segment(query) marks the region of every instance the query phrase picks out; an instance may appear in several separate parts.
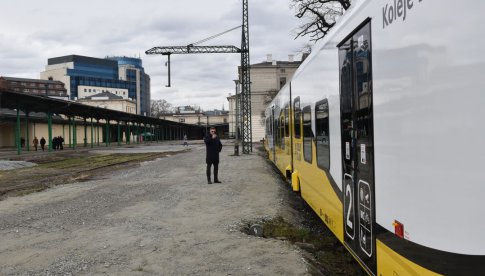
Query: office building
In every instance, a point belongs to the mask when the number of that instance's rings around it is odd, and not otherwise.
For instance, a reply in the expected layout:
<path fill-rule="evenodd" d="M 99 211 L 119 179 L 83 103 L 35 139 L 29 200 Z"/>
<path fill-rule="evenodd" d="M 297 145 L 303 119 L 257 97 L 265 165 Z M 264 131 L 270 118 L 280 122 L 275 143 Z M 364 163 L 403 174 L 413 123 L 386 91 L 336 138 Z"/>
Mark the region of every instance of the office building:
<path fill-rule="evenodd" d="M 70 55 L 66 56 L 58 57 L 48 59 L 48 64 L 45 69 L 40 75 L 42 79 L 49 80 L 56 80 L 65 83 L 68 96 L 72 100 L 77 100 L 101 93 L 108 92 L 136 102 L 136 113 L 142 115 L 150 116 L 150 79 L 148 75 L 144 73 L 141 60 L 136 58 L 118 57 L 108 57 L 104 59 L 75 55 Z"/>
<path fill-rule="evenodd" d="M 67 100 L 67 92 L 65 88 L 63 83 L 59 81 L 46 80 L 38 79 L 16 78 L 12 77 L 0 76 L 0 83 L 2 83 L 3 87 L 7 87 L 11 89 L 11 91 L 29 94 L 43 96 L 60 99 Z"/>

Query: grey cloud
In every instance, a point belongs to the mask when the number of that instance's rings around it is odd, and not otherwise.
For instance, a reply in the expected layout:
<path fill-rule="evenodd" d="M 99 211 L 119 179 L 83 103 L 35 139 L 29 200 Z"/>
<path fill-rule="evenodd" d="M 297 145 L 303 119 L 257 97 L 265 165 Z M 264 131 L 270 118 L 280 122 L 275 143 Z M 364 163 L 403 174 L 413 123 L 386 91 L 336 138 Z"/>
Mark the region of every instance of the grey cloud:
<path fill-rule="evenodd" d="M 128 0 L 110 1 L 86 0 L 74 10 L 70 1 L 60 0 L 51 0 L 48 5 L 40 1 L 24 0 L 22 1 L 7 1 L 2 7 L 6 15 L 0 19 L 2 30 L 0 37 L 0 75 L 8 75 L 37 77 L 51 57 L 73 54 L 83 55 L 103 58 L 108 55 L 141 56 L 146 71 L 151 77 L 152 99 L 163 98 L 174 104 L 198 104 L 204 108 L 220 108 L 228 93 L 233 93 L 234 89 L 233 79 L 237 77 L 237 68 L 240 63 L 240 56 L 225 54 L 191 55 L 172 55 L 172 88 L 166 88 L 167 80 L 167 69 L 164 65 L 166 57 L 144 55 L 145 51 L 155 46 L 182 46 L 205 38 L 241 24 L 241 0 L 171 1 L 146 0 L 142 3 Z M 290 31 L 298 24 L 288 7 L 289 1 L 273 0 L 249 2 L 251 63 L 261 62 L 269 52 L 277 59 L 283 59 L 301 43 L 293 40 Z M 239 29 L 207 42 L 203 45 L 234 45 L 240 48 L 241 30 Z M 20 5 L 25 6 L 27 10 L 21 11 Z"/>

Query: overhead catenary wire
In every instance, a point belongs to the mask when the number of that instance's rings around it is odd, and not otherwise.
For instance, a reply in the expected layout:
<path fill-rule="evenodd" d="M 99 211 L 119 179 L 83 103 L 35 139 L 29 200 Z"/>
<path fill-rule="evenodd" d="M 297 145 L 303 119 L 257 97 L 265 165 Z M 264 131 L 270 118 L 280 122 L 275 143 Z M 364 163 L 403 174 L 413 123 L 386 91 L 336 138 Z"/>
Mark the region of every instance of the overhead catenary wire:
<path fill-rule="evenodd" d="M 187 46 L 194 46 L 205 42 L 215 38 L 232 31 L 242 27 L 242 25 L 241 25 L 234 27 L 230 29 L 217 34 L 211 36 L 196 42 L 190 44 Z"/>

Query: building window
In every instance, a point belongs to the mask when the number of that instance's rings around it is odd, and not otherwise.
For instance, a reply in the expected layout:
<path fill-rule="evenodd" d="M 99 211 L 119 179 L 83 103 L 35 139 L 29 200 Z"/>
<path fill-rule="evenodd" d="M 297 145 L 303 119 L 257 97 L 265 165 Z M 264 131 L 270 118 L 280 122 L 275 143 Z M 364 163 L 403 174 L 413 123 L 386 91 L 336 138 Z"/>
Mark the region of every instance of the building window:
<path fill-rule="evenodd" d="M 286 77 L 280 77 L 280 88 L 283 87 L 286 83 Z"/>
<path fill-rule="evenodd" d="M 184 123 L 185 122 L 185 118 L 179 118 L 179 122 Z"/>
<path fill-rule="evenodd" d="M 280 69 L 280 73 L 286 73 L 286 70 L 284 69 Z"/>

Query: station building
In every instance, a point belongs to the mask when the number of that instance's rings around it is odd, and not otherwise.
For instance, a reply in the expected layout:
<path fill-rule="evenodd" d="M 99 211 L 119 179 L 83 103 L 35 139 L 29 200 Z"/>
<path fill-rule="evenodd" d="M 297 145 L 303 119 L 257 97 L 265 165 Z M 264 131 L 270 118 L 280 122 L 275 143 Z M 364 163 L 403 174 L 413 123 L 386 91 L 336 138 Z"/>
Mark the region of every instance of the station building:
<path fill-rule="evenodd" d="M 65 84 L 67 94 L 70 100 L 77 100 L 101 93 L 108 92 L 130 99 L 136 102 L 136 114 L 150 116 L 150 77 L 144 71 L 141 59 L 125 57 L 107 57 L 103 59 L 76 55 L 69 55 L 48 59 L 48 64 L 43 72 L 40 73 L 41 79 L 61 81 Z"/>
<path fill-rule="evenodd" d="M 173 113 L 161 114 L 158 118 L 170 121 L 192 125 L 195 125 L 206 128 L 212 127 L 216 127 L 219 134 L 224 138 L 230 137 L 229 128 L 229 111 L 215 109 L 210 111 L 206 111 L 196 110 L 188 106 L 180 106 L 182 107 L 177 107 Z"/>
<path fill-rule="evenodd" d="M 252 141 L 255 142 L 262 140 L 265 134 L 265 116 L 264 112 L 267 106 L 272 100 L 278 92 L 292 77 L 304 59 L 309 54 L 302 54 L 302 61 L 296 61 L 293 55 L 288 55 L 288 61 L 280 61 L 274 60 L 272 54 L 268 54 L 266 61 L 250 65 L 251 97 L 251 112 L 252 134 Z M 235 122 L 236 95 L 229 95 L 228 99 L 229 103 L 229 132 L 230 136 L 234 136 L 236 131 Z M 238 85 L 236 88 L 240 92 Z M 238 71 L 241 72 L 240 66 Z"/>
<path fill-rule="evenodd" d="M 117 95 L 111 92 L 107 91 L 93 95 L 84 97 L 78 100 L 77 102 L 82 104 L 119 111 L 134 114 L 136 114 L 136 102 L 120 95 Z"/>

